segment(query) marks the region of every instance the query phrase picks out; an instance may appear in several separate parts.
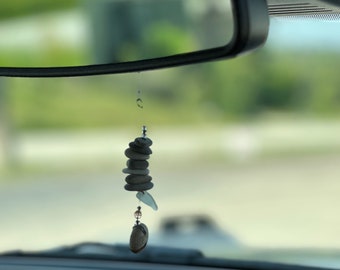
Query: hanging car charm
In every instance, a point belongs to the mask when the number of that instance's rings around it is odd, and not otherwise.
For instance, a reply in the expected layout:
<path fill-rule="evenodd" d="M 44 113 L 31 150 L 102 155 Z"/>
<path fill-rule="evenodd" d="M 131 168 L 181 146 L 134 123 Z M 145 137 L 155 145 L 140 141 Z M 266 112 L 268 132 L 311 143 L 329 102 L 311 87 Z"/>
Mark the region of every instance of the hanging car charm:
<path fill-rule="evenodd" d="M 143 132 L 142 137 L 137 137 L 134 141 L 129 143 L 129 148 L 125 150 L 125 156 L 129 158 L 127 162 L 127 168 L 123 169 L 123 173 L 128 174 L 128 175 L 125 179 L 126 183 L 125 188 L 128 191 L 133 191 L 138 192 L 136 196 L 140 201 L 157 211 L 158 207 L 152 196 L 146 191 L 153 188 L 152 178 L 149 174 L 149 162 L 147 161 L 152 153 L 150 147 L 153 142 L 146 135 L 146 126 L 143 126 Z M 136 219 L 136 223 L 133 228 L 130 239 L 130 248 L 132 252 L 137 253 L 144 249 L 148 240 L 148 230 L 147 226 L 139 221 L 142 216 L 141 208 L 139 205 L 134 214 Z"/>
<path fill-rule="evenodd" d="M 130 238 L 130 250 L 135 253 L 137 253 L 144 249 L 147 243 L 148 239 L 148 229 L 146 225 L 142 223 L 141 224 L 139 220 L 142 216 L 141 208 L 142 207 L 138 206 L 137 211 L 135 211 L 134 215 L 136 219 L 136 223 L 133 228 Z"/>

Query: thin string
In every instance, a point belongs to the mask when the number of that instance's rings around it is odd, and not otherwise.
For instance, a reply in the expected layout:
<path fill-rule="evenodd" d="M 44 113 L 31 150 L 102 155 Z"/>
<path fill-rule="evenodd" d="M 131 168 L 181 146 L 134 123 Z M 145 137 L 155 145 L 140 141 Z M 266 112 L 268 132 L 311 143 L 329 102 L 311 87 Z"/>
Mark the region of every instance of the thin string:
<path fill-rule="evenodd" d="M 137 91 L 137 97 L 136 101 L 137 105 L 141 110 L 142 108 L 143 110 L 144 106 L 142 98 L 142 92 L 139 88 Z"/>
<path fill-rule="evenodd" d="M 139 73 L 138 73 L 137 84 L 137 93 L 136 102 L 137 106 L 139 109 L 143 109 L 144 107 L 142 96 L 141 78 L 141 74 Z"/>
<path fill-rule="evenodd" d="M 137 82 L 136 102 L 136 103 L 138 110 L 139 108 L 138 114 L 139 114 L 138 118 L 140 121 L 140 125 L 142 126 L 143 130 L 143 137 L 144 135 L 144 127 L 146 128 L 144 124 L 145 119 L 144 114 L 144 109 L 145 105 L 143 99 L 143 94 L 141 82 L 141 73 L 138 73 Z"/>

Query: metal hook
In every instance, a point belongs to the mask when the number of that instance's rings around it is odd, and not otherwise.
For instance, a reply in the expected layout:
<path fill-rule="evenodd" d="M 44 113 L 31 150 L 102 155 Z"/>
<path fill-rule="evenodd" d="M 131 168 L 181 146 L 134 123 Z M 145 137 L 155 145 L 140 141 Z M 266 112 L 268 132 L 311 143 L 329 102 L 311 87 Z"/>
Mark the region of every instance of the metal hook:
<path fill-rule="evenodd" d="M 138 107 L 142 109 L 143 109 L 144 105 L 143 107 L 143 100 L 141 98 L 137 98 L 136 102 Z"/>

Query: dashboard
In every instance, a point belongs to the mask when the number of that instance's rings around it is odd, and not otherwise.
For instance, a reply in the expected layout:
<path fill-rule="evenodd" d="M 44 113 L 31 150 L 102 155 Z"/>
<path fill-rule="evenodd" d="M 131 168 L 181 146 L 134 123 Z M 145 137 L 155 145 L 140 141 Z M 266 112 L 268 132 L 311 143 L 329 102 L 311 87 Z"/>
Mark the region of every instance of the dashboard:
<path fill-rule="evenodd" d="M 173 269 L 186 270 L 196 269 L 205 270 L 217 269 L 216 268 L 206 267 L 190 266 L 170 264 L 150 263 L 131 262 L 121 261 L 100 260 L 92 259 L 79 259 L 57 258 L 33 257 L 19 257 L 12 256 L 8 257 L 0 257 L 0 269 L 13 270 L 77 270 L 85 269 L 88 270 L 116 270 L 120 269 L 127 270 L 148 270 L 152 269 L 167 270 Z"/>

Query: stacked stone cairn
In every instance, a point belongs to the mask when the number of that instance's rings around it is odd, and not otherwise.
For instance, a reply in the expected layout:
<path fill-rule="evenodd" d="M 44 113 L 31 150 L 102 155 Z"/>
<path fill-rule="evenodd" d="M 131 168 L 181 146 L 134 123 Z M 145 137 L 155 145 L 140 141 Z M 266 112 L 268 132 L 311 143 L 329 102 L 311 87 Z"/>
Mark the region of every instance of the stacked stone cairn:
<path fill-rule="evenodd" d="M 150 139 L 145 136 L 141 137 L 137 137 L 134 141 L 129 143 L 129 147 L 125 151 L 125 156 L 129 158 L 127 162 L 127 168 L 123 169 L 123 173 L 128 174 L 128 175 L 125 179 L 126 182 L 125 189 L 129 191 L 146 191 L 152 189 L 153 183 L 151 182 L 152 178 L 149 174 L 149 162 L 147 161 L 152 153 L 150 147 L 153 143 L 151 139 Z"/>

